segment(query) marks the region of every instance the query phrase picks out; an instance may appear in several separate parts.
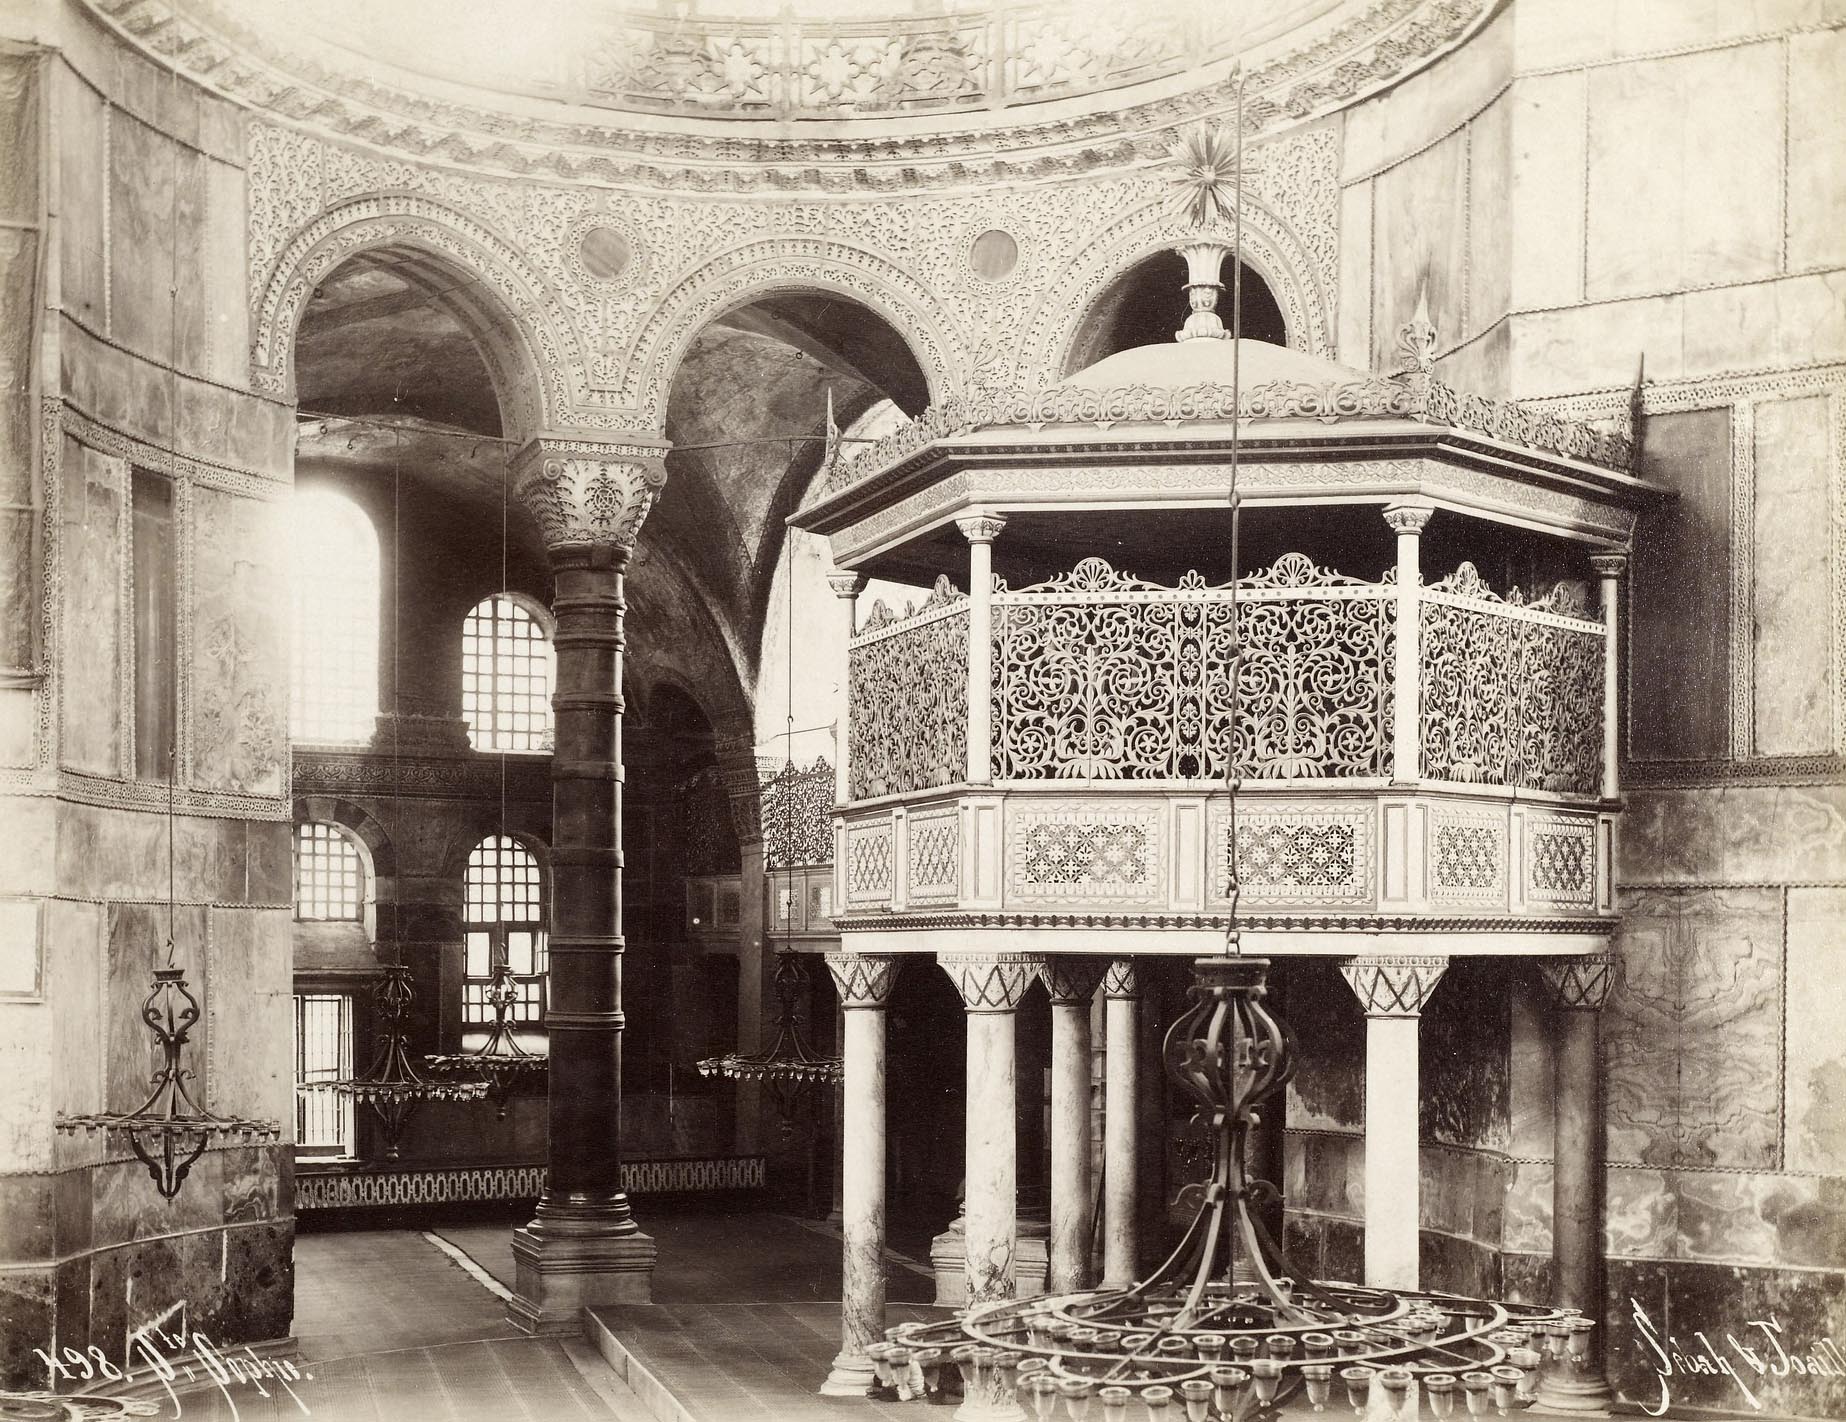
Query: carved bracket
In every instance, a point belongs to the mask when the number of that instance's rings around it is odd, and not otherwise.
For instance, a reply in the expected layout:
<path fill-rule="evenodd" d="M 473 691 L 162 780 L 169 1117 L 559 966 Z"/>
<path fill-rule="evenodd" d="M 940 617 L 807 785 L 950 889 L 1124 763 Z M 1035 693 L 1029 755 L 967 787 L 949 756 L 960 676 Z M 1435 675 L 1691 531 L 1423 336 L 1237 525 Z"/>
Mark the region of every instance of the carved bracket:
<path fill-rule="evenodd" d="M 900 964 L 896 956 L 835 952 L 825 954 L 825 961 L 832 976 L 843 1007 L 849 1009 L 883 1008 L 888 1005 L 896 980 Z"/>
<path fill-rule="evenodd" d="M 1109 960 L 1088 956 L 1056 955 L 1047 957 L 1043 962 L 1041 976 L 1053 1005 L 1088 1005 L 1109 966 Z"/>
<path fill-rule="evenodd" d="M 1427 956 L 1369 955 L 1352 959 L 1341 965 L 1341 972 L 1360 1001 L 1367 1016 L 1401 1018 L 1419 1016 L 1446 969 L 1447 958 Z"/>
<path fill-rule="evenodd" d="M 1592 954 L 1583 956 L 1540 959 L 1537 964 L 1541 976 L 1552 994 L 1553 1005 L 1561 1010 L 1579 1010 L 1598 1011 L 1604 1006 L 1614 981 L 1615 958 L 1609 954 Z"/>
<path fill-rule="evenodd" d="M 1008 1012 L 1016 1009 L 1033 979 L 1039 975 L 1043 960 L 1035 955 L 1012 953 L 937 953 L 937 962 L 955 983 L 969 1012 Z"/>
<path fill-rule="evenodd" d="M 598 443 L 541 437 L 528 443 L 515 459 L 515 493 L 537 522 L 548 549 L 577 545 L 611 545 L 632 550 L 646 516 L 665 483 L 664 449 L 658 445 Z"/>

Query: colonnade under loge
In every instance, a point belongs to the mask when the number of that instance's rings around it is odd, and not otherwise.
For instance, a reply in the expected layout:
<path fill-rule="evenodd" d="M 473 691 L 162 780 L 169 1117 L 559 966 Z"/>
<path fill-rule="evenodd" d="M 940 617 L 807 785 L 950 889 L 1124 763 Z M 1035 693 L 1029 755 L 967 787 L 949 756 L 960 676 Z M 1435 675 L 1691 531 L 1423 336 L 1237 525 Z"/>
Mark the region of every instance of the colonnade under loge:
<path fill-rule="evenodd" d="M 1049 1292 L 1124 1286 L 1138 1277 L 1137 1117 L 1139 1073 L 1159 1070 L 1156 1044 L 1138 1040 L 1143 958 L 969 951 L 934 954 L 933 961 L 957 984 L 967 1016 L 964 1245 L 970 1307 L 1015 1297 L 1018 1230 L 1014 1026 L 1019 1006 L 1033 978 L 1043 978 L 1051 1003 Z M 1343 960 L 1341 970 L 1366 1014 L 1364 1284 L 1385 1288 L 1418 1289 L 1420 1222 L 1419 1042 L 1421 1013 L 1442 979 L 1448 959 L 1433 956 L 1371 955 Z M 826 1395 L 862 1395 L 876 1376 L 867 1348 L 884 1337 L 886 1077 L 885 1014 L 902 963 L 929 964 L 931 955 L 837 952 L 826 955 L 844 1010 L 842 1225 L 844 1237 L 841 1349 L 821 1390 Z M 1602 1160 L 1597 1042 L 1599 1013 L 1611 980 L 1607 958 L 1596 955 L 1538 960 L 1557 1019 L 1553 1268 L 1556 1303 L 1598 1313 L 1601 1284 Z M 1095 1192 L 1089 1127 L 1092 1002 L 1097 991 L 1104 995 L 1105 1058 L 1100 1279 L 1093 1261 Z M 1582 1397 L 1549 1399 L 1553 1405 L 1582 1409 L 1608 1400 L 1598 1381 Z"/>

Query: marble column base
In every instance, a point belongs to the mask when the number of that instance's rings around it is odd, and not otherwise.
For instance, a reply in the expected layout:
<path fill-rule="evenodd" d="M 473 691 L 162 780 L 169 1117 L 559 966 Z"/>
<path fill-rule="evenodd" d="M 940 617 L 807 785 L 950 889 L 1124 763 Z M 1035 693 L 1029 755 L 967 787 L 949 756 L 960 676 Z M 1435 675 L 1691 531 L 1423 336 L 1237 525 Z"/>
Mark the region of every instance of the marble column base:
<path fill-rule="evenodd" d="M 1610 1416 L 1614 1395 L 1605 1378 L 1598 1372 L 1572 1367 L 1561 1368 L 1548 1364 L 1541 1372 L 1533 1403 L 1534 1411 L 1583 1416 Z"/>
<path fill-rule="evenodd" d="M 931 1262 L 936 1284 L 935 1306 L 961 1309 L 968 1305 L 965 1229 L 965 1220 L 958 1216 L 945 1232 L 933 1238 L 931 1245 Z M 1042 1219 L 1018 1219 L 1014 1259 L 1015 1298 L 1032 1298 L 1046 1293 L 1049 1268 L 1049 1222 Z"/>
<path fill-rule="evenodd" d="M 515 1296 L 507 1304 L 508 1321 L 527 1333 L 575 1333 L 581 1330 L 583 1309 L 608 1304 L 643 1304 L 651 1302 L 651 1277 L 657 1250 L 652 1238 L 632 1229 L 622 1234 L 563 1234 L 531 1225 L 514 1231 L 512 1245 L 516 1270 Z"/>
<path fill-rule="evenodd" d="M 876 1367 L 868 1356 L 852 1354 L 843 1349 L 834 1359 L 829 1374 L 817 1392 L 822 1396 L 864 1398 L 876 1379 Z"/>

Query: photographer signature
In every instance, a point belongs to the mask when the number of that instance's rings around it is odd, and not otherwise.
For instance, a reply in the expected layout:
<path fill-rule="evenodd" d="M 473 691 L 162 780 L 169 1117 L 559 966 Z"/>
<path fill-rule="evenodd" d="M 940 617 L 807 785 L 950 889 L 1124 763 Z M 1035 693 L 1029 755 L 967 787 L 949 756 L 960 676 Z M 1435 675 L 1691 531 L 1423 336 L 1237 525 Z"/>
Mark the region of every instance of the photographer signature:
<path fill-rule="evenodd" d="M 146 1324 L 130 1333 L 127 1364 L 115 1364 L 98 1345 L 83 1349 L 68 1346 L 54 1353 L 33 1349 L 46 1371 L 48 1385 L 55 1389 L 59 1381 L 76 1385 L 98 1381 L 126 1386 L 156 1380 L 165 1389 L 175 1419 L 183 1414 L 176 1382 L 190 1390 L 203 1376 L 224 1398 L 233 1422 L 240 1416 L 232 1389 L 248 1387 L 259 1397 L 270 1398 L 270 1384 L 287 1394 L 305 1417 L 312 1413 L 291 1384 L 311 1380 L 314 1375 L 288 1360 L 260 1358 L 249 1348 L 225 1351 L 203 1332 L 180 1325 L 172 1331 L 161 1325 L 172 1311 L 159 1322 Z"/>
<path fill-rule="evenodd" d="M 1763 1406 L 1750 1384 L 1767 1377 L 1807 1376 L 1833 1378 L 1846 1377 L 1846 1356 L 1830 1336 L 1803 1344 L 1784 1340 L 1784 1331 L 1777 1317 L 1745 1321 L 1743 1338 L 1727 1331 L 1716 1345 L 1702 1329 L 1691 1334 L 1698 1346 L 1689 1346 L 1676 1335 L 1663 1335 L 1639 1302 L 1630 1299 L 1632 1321 L 1646 1349 L 1653 1355 L 1654 1370 L 1659 1380 L 1658 1406 L 1644 1408 L 1649 1416 L 1660 1417 L 1672 1404 L 1669 1379 L 1675 1376 L 1728 1376 L 1754 1410 Z"/>

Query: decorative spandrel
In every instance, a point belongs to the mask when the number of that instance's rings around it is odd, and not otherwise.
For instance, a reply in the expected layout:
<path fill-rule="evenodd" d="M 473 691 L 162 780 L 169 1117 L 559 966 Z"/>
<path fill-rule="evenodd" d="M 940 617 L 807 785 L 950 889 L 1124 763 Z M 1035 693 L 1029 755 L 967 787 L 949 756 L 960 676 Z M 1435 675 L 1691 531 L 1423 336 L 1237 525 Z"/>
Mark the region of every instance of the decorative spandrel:
<path fill-rule="evenodd" d="M 58 1116 L 55 1129 L 66 1134 L 103 1132 L 111 1143 L 125 1143 L 145 1166 L 163 1199 L 174 1200 L 197 1159 L 212 1145 L 272 1140 L 280 1134 L 278 1123 L 212 1114 L 193 1099 L 189 1085 L 195 1074 L 184 1066 L 184 1049 L 201 1015 L 200 1005 L 187 986 L 184 970 L 170 964 L 154 969 L 153 985 L 139 1012 L 160 1050 L 161 1060 L 152 1077 L 150 1096 L 131 1112 Z"/>
<path fill-rule="evenodd" d="M 1179 1246 L 1149 1277 L 1135 1285 L 980 1305 L 945 1323 L 899 1325 L 870 1349 L 879 1378 L 873 1398 L 963 1403 L 956 1416 L 1006 1422 L 1051 1418 L 1207 1422 L 1268 1422 L 1301 1403 L 1320 1413 L 1338 1396 L 1362 1416 L 1432 1417 L 1502 1415 L 1532 1404 L 1543 1368 L 1571 1374 L 1584 1369 L 1591 1322 L 1578 1312 L 1432 1293 L 1382 1290 L 1307 1277 L 1263 1226 L 1258 1210 L 1280 1192 L 1248 1170 L 1249 1136 L 1293 1074 L 1293 1039 L 1266 1005 L 1266 960 L 1223 956 L 1197 960 L 1190 1007 L 1167 1034 L 1164 1057 L 1170 1079 L 1194 1106 L 1194 1129 L 1210 1140 L 1210 1173 L 1181 1194 L 1195 1215 Z"/>

